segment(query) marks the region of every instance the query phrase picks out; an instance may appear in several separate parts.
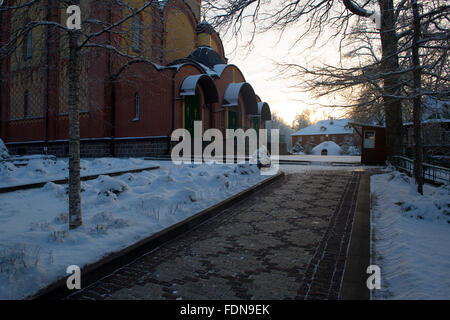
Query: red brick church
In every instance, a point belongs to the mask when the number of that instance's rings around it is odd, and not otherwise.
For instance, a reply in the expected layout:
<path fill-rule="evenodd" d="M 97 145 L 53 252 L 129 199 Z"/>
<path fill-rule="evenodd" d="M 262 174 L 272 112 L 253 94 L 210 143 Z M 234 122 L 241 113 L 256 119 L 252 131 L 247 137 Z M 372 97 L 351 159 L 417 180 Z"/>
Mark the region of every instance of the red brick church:
<path fill-rule="evenodd" d="M 121 46 L 121 50 L 140 57 L 131 59 L 102 48 L 91 48 L 82 52 L 80 72 L 80 99 L 81 157 L 167 155 L 170 147 L 170 134 L 177 128 L 192 129 L 194 120 L 202 120 L 204 129 L 217 128 L 223 131 L 228 128 L 264 128 L 266 121 L 272 119 L 268 103 L 263 103 L 237 66 L 228 63 L 219 34 L 206 21 L 200 22 L 201 0 L 170 0 L 158 1 L 131 19 L 128 30 L 125 25 L 122 32 L 104 34 L 95 40 L 102 44 L 113 44 Z M 0 111 L 0 136 L 12 154 L 50 153 L 59 156 L 68 156 L 67 59 L 67 42 L 58 30 L 50 26 L 39 26 L 26 34 L 20 43 L 16 53 L 4 60 L 1 66 Z M 18 24 L 41 19 L 46 15 L 53 21 L 62 21 L 65 17 L 65 10 L 49 5 L 55 1 L 37 1 L 35 11 L 32 7 L 17 15 L 3 12 L 0 43 L 6 43 Z M 82 12 L 88 14 L 90 18 L 110 22 L 117 21 L 124 9 L 106 5 L 104 1 L 83 0 L 81 4 Z M 145 1 L 135 0 L 135 7 L 141 6 Z M 123 36 L 128 31 L 131 37 Z"/>

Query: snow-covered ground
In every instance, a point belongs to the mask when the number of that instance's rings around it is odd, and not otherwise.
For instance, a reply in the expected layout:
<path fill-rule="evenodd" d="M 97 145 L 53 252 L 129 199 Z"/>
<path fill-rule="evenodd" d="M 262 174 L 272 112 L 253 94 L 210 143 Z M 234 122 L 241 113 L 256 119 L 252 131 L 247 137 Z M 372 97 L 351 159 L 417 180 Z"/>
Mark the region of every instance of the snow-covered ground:
<path fill-rule="evenodd" d="M 68 177 L 68 158 L 58 158 L 50 159 L 36 156 L 32 157 L 16 157 L 16 159 L 30 159 L 26 161 L 27 165 L 23 166 L 17 166 L 12 162 L 0 162 L 0 187 L 4 187 L 24 184 L 63 179 Z M 81 159 L 80 165 L 82 176 L 103 173 L 109 173 L 117 171 L 121 171 L 151 167 L 155 163 L 139 158 L 97 158 L 95 159 Z M 21 162 L 17 160 L 16 162 Z"/>
<path fill-rule="evenodd" d="M 360 171 L 365 169 L 374 168 L 379 168 L 381 167 L 369 166 L 356 166 L 350 165 L 340 166 L 322 165 L 318 164 L 306 165 L 301 165 L 281 164 L 279 169 L 287 174 L 303 173 L 307 174 L 311 172 L 318 171 Z"/>
<path fill-rule="evenodd" d="M 381 289 L 373 291 L 373 299 L 450 299 L 450 184 L 440 187 L 424 186 L 424 196 L 420 196 L 416 191 L 416 187 L 410 178 L 404 174 L 394 171 L 379 175 L 371 176 L 372 208 L 372 230 L 374 237 L 372 263 L 381 267 Z"/>
<path fill-rule="evenodd" d="M 280 155 L 279 158 L 281 160 L 293 160 L 300 161 L 321 162 L 319 163 L 328 162 L 349 162 L 360 163 L 362 157 L 358 156 L 342 155 L 330 155 L 326 156 L 318 155 Z"/>
<path fill-rule="evenodd" d="M 160 165 L 161 169 L 113 177 L 103 175 L 94 180 L 82 182 L 82 203 L 83 225 L 76 230 L 68 231 L 68 203 L 67 186 L 48 183 L 43 188 L 0 194 L 0 299 L 18 299 L 26 297 L 62 277 L 66 276 L 66 268 L 70 265 L 83 266 L 94 262 L 111 253 L 126 247 L 223 200 L 269 177 L 261 175 L 256 165 L 183 165 L 177 166 L 168 161 L 146 161 L 138 159 L 97 159 L 81 161 L 86 172 L 95 172 L 112 166 L 117 171 L 122 160 L 124 168 L 155 164 Z M 52 177 L 56 177 L 60 171 L 65 176 L 67 160 L 59 160 L 55 163 L 40 159 L 27 167 L 21 167 L 3 174 L 2 180 L 5 176 L 14 183 Z"/>

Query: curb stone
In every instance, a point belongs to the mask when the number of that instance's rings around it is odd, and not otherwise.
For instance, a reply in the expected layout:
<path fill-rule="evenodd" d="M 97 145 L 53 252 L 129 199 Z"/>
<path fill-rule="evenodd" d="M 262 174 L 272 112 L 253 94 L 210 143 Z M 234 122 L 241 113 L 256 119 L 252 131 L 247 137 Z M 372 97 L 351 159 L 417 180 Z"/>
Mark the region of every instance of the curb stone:
<path fill-rule="evenodd" d="M 363 172 L 360 185 L 358 190 L 357 205 L 355 213 L 348 254 L 344 274 L 342 286 L 339 299 L 344 300 L 370 300 L 370 292 L 366 285 L 366 281 L 369 276 L 365 271 L 370 264 L 370 180 L 371 172 Z"/>

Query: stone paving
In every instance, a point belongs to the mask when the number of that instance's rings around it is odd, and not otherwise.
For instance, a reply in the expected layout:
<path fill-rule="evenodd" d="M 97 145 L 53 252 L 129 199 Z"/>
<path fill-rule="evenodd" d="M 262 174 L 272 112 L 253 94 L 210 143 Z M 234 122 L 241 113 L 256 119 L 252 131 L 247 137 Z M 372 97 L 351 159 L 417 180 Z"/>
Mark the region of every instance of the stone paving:
<path fill-rule="evenodd" d="M 290 174 L 224 211 L 218 216 L 127 265 L 89 287 L 72 295 L 68 299 L 181 299 L 185 300 L 208 299 L 338 299 L 352 223 L 360 177 L 361 173 L 349 171 L 315 171 L 310 173 Z"/>

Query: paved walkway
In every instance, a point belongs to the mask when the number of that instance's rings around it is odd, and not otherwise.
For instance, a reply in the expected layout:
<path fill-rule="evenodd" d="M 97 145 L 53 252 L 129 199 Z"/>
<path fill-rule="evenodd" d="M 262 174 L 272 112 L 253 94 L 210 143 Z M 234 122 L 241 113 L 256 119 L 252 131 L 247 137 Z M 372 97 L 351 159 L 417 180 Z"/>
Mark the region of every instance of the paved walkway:
<path fill-rule="evenodd" d="M 360 177 L 360 173 L 348 171 L 316 171 L 311 173 L 291 174 L 226 210 L 217 217 L 140 258 L 82 291 L 69 298 L 73 299 L 338 299 Z"/>

